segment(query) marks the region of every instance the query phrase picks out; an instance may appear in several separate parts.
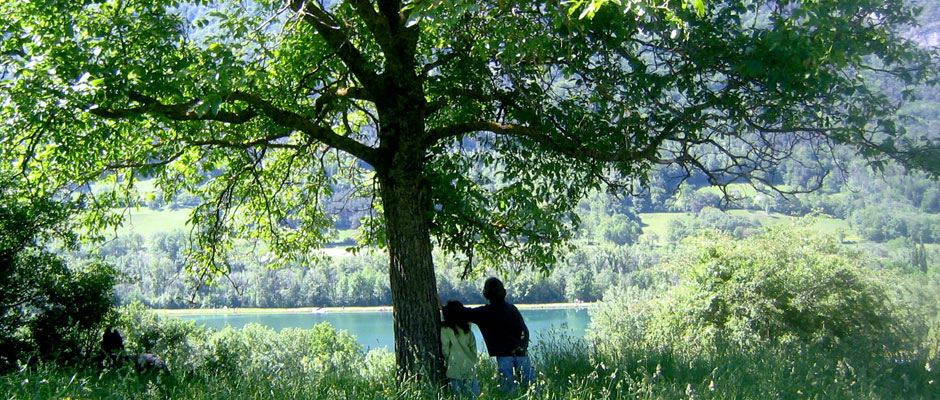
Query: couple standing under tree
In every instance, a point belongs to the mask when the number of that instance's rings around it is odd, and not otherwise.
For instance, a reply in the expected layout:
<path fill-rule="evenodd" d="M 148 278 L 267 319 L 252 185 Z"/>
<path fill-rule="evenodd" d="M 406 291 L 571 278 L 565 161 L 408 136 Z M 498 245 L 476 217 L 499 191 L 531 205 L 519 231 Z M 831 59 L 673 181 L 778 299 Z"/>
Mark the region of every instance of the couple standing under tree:
<path fill-rule="evenodd" d="M 530 336 L 528 329 L 518 309 L 513 305 L 505 301 L 506 291 L 502 282 L 494 277 L 486 279 L 482 293 L 489 303 L 481 307 L 467 308 L 457 301 L 451 300 L 441 309 L 444 319 L 441 332 L 442 348 L 446 364 L 446 374 L 455 393 L 475 396 L 479 394 L 479 385 L 475 375 L 474 366 L 477 359 L 476 340 L 469 327 L 470 321 L 479 327 L 490 356 L 496 357 L 500 390 L 506 394 L 517 394 L 519 382 L 526 388 L 534 381 L 534 370 L 527 353 Z"/>

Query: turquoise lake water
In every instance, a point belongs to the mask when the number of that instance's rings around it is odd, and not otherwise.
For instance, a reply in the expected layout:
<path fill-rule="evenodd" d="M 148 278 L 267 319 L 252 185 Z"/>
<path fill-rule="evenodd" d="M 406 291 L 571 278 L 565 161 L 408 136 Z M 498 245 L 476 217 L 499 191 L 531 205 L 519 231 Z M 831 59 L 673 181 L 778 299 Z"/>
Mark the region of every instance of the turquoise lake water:
<path fill-rule="evenodd" d="M 221 329 L 227 326 L 240 328 L 249 323 L 259 324 L 269 326 L 278 331 L 287 328 L 301 328 L 308 329 L 321 322 L 328 322 L 338 330 L 345 330 L 356 336 L 359 343 L 366 349 L 385 347 L 391 349 L 394 343 L 392 312 L 351 313 L 333 312 L 334 313 L 280 314 L 228 314 L 197 316 L 180 316 L 183 320 L 194 321 L 199 325 L 204 325 L 210 328 Z M 587 309 L 521 310 L 534 341 L 547 340 L 552 336 L 567 336 L 579 338 L 585 335 L 590 319 Z M 481 353 L 486 351 L 478 329 L 472 326 Z"/>

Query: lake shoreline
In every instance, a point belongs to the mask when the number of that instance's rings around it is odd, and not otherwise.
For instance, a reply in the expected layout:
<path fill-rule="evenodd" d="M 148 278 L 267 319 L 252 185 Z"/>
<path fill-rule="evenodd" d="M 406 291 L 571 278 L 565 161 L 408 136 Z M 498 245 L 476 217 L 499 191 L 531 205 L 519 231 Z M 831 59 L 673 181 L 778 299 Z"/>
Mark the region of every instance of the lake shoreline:
<path fill-rule="evenodd" d="M 152 309 L 160 316 L 189 316 L 235 314 L 243 315 L 256 314 L 320 314 L 343 313 L 359 313 L 390 312 L 394 309 L 390 306 L 372 306 L 368 307 L 310 307 L 288 308 L 223 308 L 201 309 Z M 560 309 L 586 309 L 591 307 L 594 303 L 545 303 L 543 304 L 514 304 L 521 310 Z M 479 306 L 470 303 L 468 307 Z"/>

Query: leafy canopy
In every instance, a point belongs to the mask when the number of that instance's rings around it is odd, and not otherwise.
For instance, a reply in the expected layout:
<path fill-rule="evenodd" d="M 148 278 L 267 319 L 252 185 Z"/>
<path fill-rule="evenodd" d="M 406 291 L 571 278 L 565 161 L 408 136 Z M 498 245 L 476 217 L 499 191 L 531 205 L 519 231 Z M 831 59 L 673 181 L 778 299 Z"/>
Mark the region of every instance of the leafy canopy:
<path fill-rule="evenodd" d="M 151 176 L 169 197 L 191 191 L 205 200 L 192 214 L 198 251 L 191 256 L 209 272 L 225 268 L 223 255 L 237 238 L 262 238 L 276 259 L 305 258 L 330 236 L 336 197 L 371 198 L 376 214 L 364 223 L 363 243 L 384 243 L 385 233 L 375 175 L 403 160 L 418 160 L 398 167 L 419 169 L 431 191 L 431 230 L 441 246 L 497 266 L 522 260 L 552 263 L 557 246 L 569 239 L 578 220 L 571 210 L 586 192 L 607 185 L 638 189 L 653 164 L 677 165 L 688 174 L 704 172 L 715 185 L 739 181 L 774 184 L 774 167 L 800 141 L 820 150 L 839 143 L 853 146 L 876 165 L 891 160 L 938 173 L 936 143 L 906 137 L 896 109 L 916 92 L 884 93 L 869 86 L 871 76 L 896 81 L 904 87 L 936 83 L 932 55 L 899 35 L 900 28 L 915 23 L 915 11 L 898 0 L 755 1 L 751 0 L 591 1 L 325 1 L 182 2 L 174 0 L 44 1 L 0 4 L 0 115 L 0 157 L 23 184 L 43 192 L 102 179 L 120 190 L 102 193 L 85 191 L 72 197 L 86 206 L 93 234 L 118 221 L 103 211 L 137 202 L 133 181 Z"/>

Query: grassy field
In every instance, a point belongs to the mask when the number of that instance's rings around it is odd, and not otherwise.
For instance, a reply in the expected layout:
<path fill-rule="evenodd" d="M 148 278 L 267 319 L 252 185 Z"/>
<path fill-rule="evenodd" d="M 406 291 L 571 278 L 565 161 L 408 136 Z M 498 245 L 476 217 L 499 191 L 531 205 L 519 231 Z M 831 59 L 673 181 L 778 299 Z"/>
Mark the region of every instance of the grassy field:
<path fill-rule="evenodd" d="M 125 223 L 118 231 L 119 234 L 134 233 L 147 237 L 159 232 L 170 232 L 179 229 L 188 230 L 186 223 L 190 216 L 192 209 L 187 208 L 172 210 L 155 210 L 143 207 L 138 209 L 131 209 L 126 211 L 127 213 Z M 117 212 L 124 212 L 123 208 L 114 211 Z"/>
<path fill-rule="evenodd" d="M 728 185 L 728 193 L 739 197 L 752 198 L 759 193 L 754 187 L 748 184 L 740 183 Z M 711 186 L 706 186 L 695 190 L 699 193 L 712 193 L 721 196 L 722 194 L 719 187 Z"/>
<path fill-rule="evenodd" d="M 694 214 L 688 213 L 641 213 L 639 216 L 643 225 L 643 232 L 641 236 L 649 240 L 655 235 L 658 239 L 657 244 L 665 245 L 668 232 L 669 223 L 675 220 L 687 221 L 694 218 Z M 812 228 L 826 234 L 843 234 L 843 241 L 852 242 L 863 241 L 849 225 L 847 221 L 830 217 L 814 216 L 809 221 Z M 769 213 L 753 210 L 730 210 L 727 214 L 745 217 L 758 221 L 762 226 L 784 223 L 792 223 L 799 218 L 777 213 Z"/>
<path fill-rule="evenodd" d="M 168 232 L 178 229 L 188 229 L 186 223 L 192 210 L 188 208 L 155 210 L 142 207 L 138 209 L 116 209 L 115 212 L 128 214 L 126 224 L 118 230 L 118 234 L 135 233 L 147 237 L 158 232 Z M 669 224 L 672 220 L 688 220 L 694 216 L 689 213 L 643 213 L 639 215 L 643 225 L 642 236 L 649 240 L 655 235 L 658 245 L 665 245 Z M 841 235 L 846 242 L 860 242 L 864 240 L 851 229 L 846 221 L 829 217 L 813 217 L 812 227 L 823 233 Z M 750 210 L 730 210 L 729 214 L 753 219 L 764 225 L 791 222 L 796 218 L 781 214 Z M 327 245 L 322 251 L 330 256 L 339 257 L 348 255 L 344 248 L 354 242 L 356 230 L 340 230 L 333 244 Z M 748 198 L 756 196 L 758 192 L 750 185 L 742 184 L 733 184 L 727 189 Z M 143 194 L 155 192 L 153 180 L 143 180 L 135 183 L 137 190 Z M 703 187 L 697 191 L 720 194 L 717 187 Z M 94 191 L 99 192 L 112 189 L 100 184 L 93 187 Z"/>
<path fill-rule="evenodd" d="M 679 219 L 683 220 L 691 218 L 691 214 L 687 213 L 641 213 L 639 216 L 643 225 L 641 238 L 648 240 L 654 235 L 657 237 L 657 243 L 664 244 L 668 231 L 668 226 L 671 221 Z"/>

